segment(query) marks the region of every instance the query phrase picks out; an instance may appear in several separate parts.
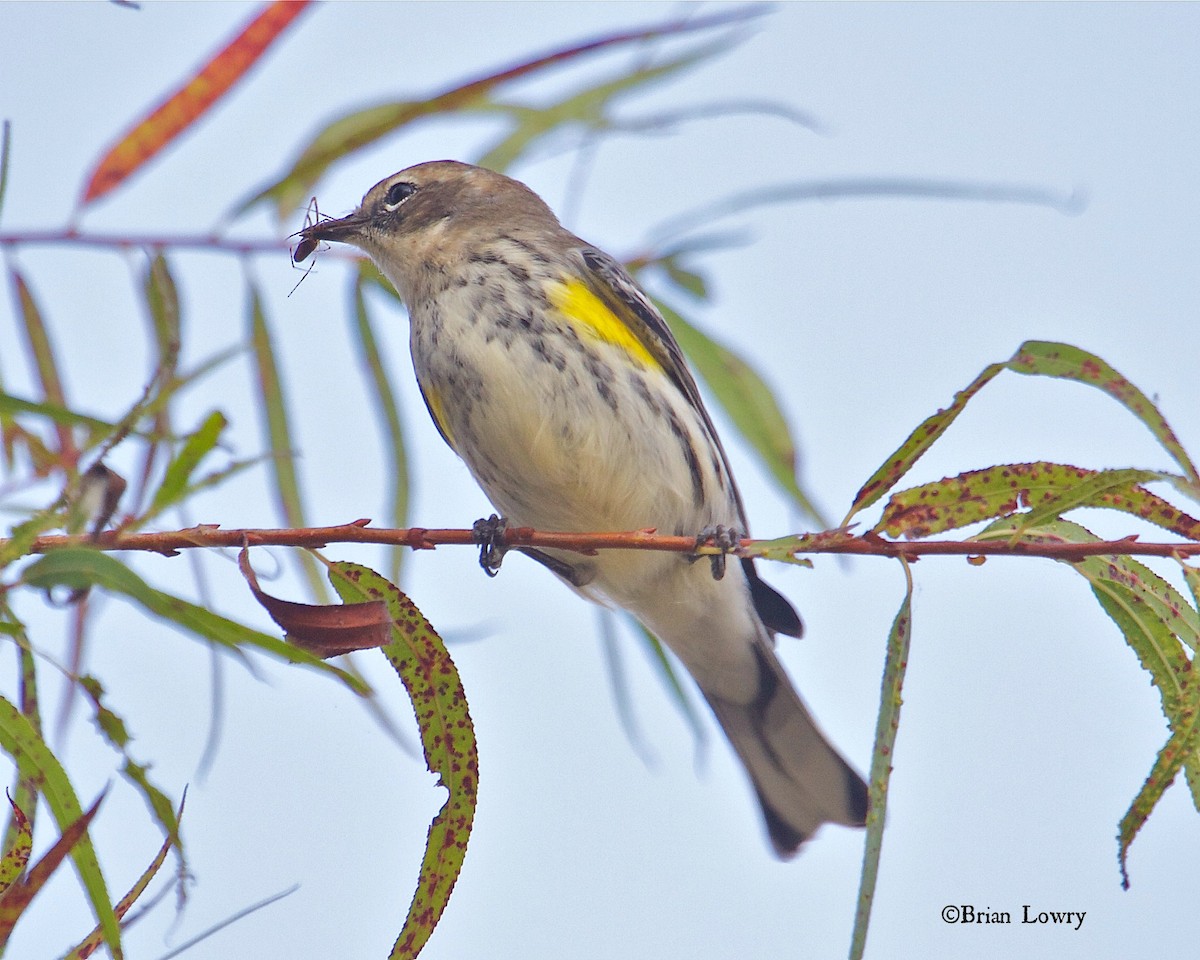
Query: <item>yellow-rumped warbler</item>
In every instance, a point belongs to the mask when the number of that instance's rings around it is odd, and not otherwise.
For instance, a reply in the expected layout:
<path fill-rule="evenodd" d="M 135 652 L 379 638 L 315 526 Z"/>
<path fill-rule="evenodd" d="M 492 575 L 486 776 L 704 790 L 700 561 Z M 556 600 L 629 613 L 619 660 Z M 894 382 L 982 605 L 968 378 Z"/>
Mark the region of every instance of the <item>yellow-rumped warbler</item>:
<path fill-rule="evenodd" d="M 656 308 L 617 261 L 565 230 L 545 203 L 525 185 L 500 174 L 458 162 L 438 160 L 404 170 L 371 187 L 354 213 L 303 229 L 297 260 L 322 240 L 346 242 L 366 252 L 394 286 L 409 310 L 411 354 L 419 387 L 437 427 L 507 522 L 546 531 L 587 532 L 655 529 L 673 535 L 733 537 L 747 533 L 745 513 L 724 451 L 675 339 Z M 638 550 L 605 550 L 592 557 L 564 551 L 523 549 L 588 599 L 629 611 L 681 659 L 703 692 L 750 776 L 777 854 L 788 856 L 825 821 L 859 827 L 865 820 L 869 800 L 864 782 L 823 738 L 773 651 L 773 634 L 801 635 L 801 622 L 788 601 L 758 578 L 753 562 L 745 558 L 722 577 L 724 557 L 711 565 L 677 554 Z"/>

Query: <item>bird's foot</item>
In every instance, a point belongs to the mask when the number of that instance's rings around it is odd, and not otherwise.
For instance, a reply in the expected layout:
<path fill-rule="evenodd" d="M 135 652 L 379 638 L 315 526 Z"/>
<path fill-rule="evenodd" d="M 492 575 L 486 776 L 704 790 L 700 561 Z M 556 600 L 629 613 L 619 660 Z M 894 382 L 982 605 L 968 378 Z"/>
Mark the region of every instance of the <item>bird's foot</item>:
<path fill-rule="evenodd" d="M 714 546 L 721 550 L 721 553 L 710 555 L 693 554 L 691 558 L 693 562 L 705 556 L 709 559 L 713 578 L 720 581 L 725 575 L 727 555 L 738 548 L 741 537 L 739 533 L 735 528 L 718 524 L 704 527 L 696 538 L 696 546 Z"/>
<path fill-rule="evenodd" d="M 505 533 L 507 528 L 508 520 L 493 513 L 489 518 L 476 520 L 473 526 L 473 542 L 480 547 L 480 565 L 489 577 L 495 577 L 499 571 L 508 548 L 504 542 Z"/>

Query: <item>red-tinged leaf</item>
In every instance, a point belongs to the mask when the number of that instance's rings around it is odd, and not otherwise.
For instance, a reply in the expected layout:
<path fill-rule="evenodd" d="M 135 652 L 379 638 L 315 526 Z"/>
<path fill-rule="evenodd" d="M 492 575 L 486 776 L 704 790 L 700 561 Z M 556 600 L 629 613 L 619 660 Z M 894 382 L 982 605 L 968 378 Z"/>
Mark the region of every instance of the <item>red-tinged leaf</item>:
<path fill-rule="evenodd" d="M 408 960 L 419 955 L 445 909 L 463 863 L 475 813 L 478 778 L 478 755 L 474 731 L 460 677 L 441 639 L 409 599 L 393 585 L 366 567 L 349 563 L 335 563 L 330 572 L 330 580 L 345 603 L 384 600 L 392 620 L 391 639 L 384 652 L 402 680 L 415 709 L 427 765 L 449 792 L 446 802 L 430 826 L 418 883 L 403 927 L 390 955 L 390 960 Z"/>
<path fill-rule="evenodd" d="M 254 66 L 284 30 L 308 6 L 308 0 L 276 0 L 266 6 L 226 45 L 180 88 L 138 122 L 109 149 L 94 168 L 83 191 L 80 203 L 86 205 L 114 190 L 200 118 Z"/>
<path fill-rule="evenodd" d="M 105 794 L 101 794 L 91 807 L 63 830 L 59 838 L 22 878 L 10 886 L 0 897 L 0 950 L 2 950 L 15 924 L 32 900 L 74 848 L 84 840 L 89 825 L 97 813 Z"/>
<path fill-rule="evenodd" d="M 28 818 L 19 805 L 9 796 L 9 803 L 12 809 L 12 817 L 11 826 L 8 832 L 12 836 L 12 840 L 0 859 L 0 904 L 2 904 L 4 893 L 23 873 L 30 857 L 32 845 L 32 827 Z M 0 921 L 0 936 L 3 935 L 3 925 Z"/>
<path fill-rule="evenodd" d="M 255 597 L 273 619 L 286 633 L 290 642 L 324 660 L 359 650 L 382 647 L 389 641 L 391 624 L 386 605 L 381 601 L 327 605 L 314 605 L 278 599 L 262 591 L 249 561 L 249 549 L 243 548 L 239 556 L 239 567 Z"/>
<path fill-rule="evenodd" d="M 1099 388 L 1110 395 L 1137 416 L 1150 430 L 1183 469 L 1188 478 L 1194 483 L 1200 483 L 1200 475 L 1162 414 L 1143 392 L 1100 358 L 1071 345 L 1052 342 L 1026 341 L 1007 363 L 1007 367 L 1017 373 L 1028 375 L 1042 375 L 1073 380 Z"/>
<path fill-rule="evenodd" d="M 1054 342 L 1026 341 L 1008 361 L 989 365 L 965 390 L 957 394 L 951 406 L 926 419 L 884 463 L 857 493 L 843 526 L 858 512 L 874 503 L 898 482 L 917 460 L 945 431 L 973 396 L 1005 368 L 1024 375 L 1040 375 L 1075 380 L 1101 389 L 1116 399 L 1142 420 L 1183 469 L 1190 490 L 1200 486 L 1200 476 L 1163 416 L 1142 392 L 1101 359 L 1076 347 Z"/>
<path fill-rule="evenodd" d="M 1200 522 L 1137 483 L 1173 478 L 1155 471 L 1129 470 L 1095 471 L 1064 464 L 1038 462 L 1001 465 L 968 472 L 893 494 L 874 530 L 892 537 L 921 538 L 996 517 L 1003 517 L 1028 509 L 1020 518 L 1020 528 L 1035 526 L 1077 507 L 1103 507 L 1128 513 L 1190 539 L 1200 539 Z"/>

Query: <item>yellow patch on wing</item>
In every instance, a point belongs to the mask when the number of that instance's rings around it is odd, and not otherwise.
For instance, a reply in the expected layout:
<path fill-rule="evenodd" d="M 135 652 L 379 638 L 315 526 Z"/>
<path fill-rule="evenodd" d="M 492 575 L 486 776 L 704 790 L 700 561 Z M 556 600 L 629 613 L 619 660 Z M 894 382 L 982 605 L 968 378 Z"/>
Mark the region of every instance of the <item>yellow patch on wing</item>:
<path fill-rule="evenodd" d="M 434 388 L 418 384 L 423 398 L 434 424 L 445 441 L 453 449 L 457 450 L 449 426 L 443 402 L 440 393 Z"/>
<path fill-rule="evenodd" d="M 658 361 L 625 322 L 584 283 L 576 278 L 564 282 L 552 284 L 547 291 L 552 303 L 580 335 L 618 346 L 646 367 L 662 367 Z"/>

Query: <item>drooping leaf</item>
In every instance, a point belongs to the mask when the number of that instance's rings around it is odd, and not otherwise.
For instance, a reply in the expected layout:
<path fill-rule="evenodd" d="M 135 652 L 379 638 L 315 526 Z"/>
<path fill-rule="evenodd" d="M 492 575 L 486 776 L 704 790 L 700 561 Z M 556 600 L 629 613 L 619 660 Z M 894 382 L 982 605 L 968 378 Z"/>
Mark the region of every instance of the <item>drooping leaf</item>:
<path fill-rule="evenodd" d="M 361 603 L 314 605 L 279 599 L 262 591 L 250 562 L 249 549 L 244 547 L 239 554 L 239 567 L 256 599 L 283 630 L 291 643 L 324 660 L 356 651 L 381 647 L 390 639 L 391 622 L 386 605 L 380 600 Z"/>
<path fill-rule="evenodd" d="M 366 567 L 349 563 L 332 564 L 329 578 L 346 604 L 383 600 L 392 619 L 391 640 L 383 651 L 404 684 L 415 709 L 427 765 L 449 792 L 446 802 L 430 826 L 419 882 L 403 927 L 391 951 L 390 960 L 405 960 L 418 956 L 445 909 L 463 863 L 475 813 L 478 784 L 478 756 L 475 735 L 464 691 L 455 666 L 439 636 L 407 597 L 393 585 Z"/>
<path fill-rule="evenodd" d="M 84 815 L 70 780 L 61 764 L 29 720 L 6 698 L 0 697 L 0 746 L 13 758 L 23 775 L 36 780 L 60 829 L 63 833 Z M 70 853 L 91 906 L 104 936 L 104 941 L 115 960 L 121 960 L 122 954 L 119 927 L 93 845 L 85 831 L 72 848 Z"/>
<path fill-rule="evenodd" d="M 1128 886 L 1127 854 L 1134 837 L 1181 769 L 1186 771 L 1194 792 L 1199 764 L 1200 733 L 1196 728 L 1200 711 L 1200 684 L 1193 669 L 1194 654 L 1200 647 L 1200 614 L 1171 584 L 1132 557 L 1111 555 L 1092 557 L 1070 563 L 1088 582 L 1102 609 L 1115 623 L 1158 689 L 1171 735 L 1122 821 L 1118 833 L 1120 867 L 1124 884 Z M 1018 530 L 1013 518 L 997 521 L 980 534 L 979 539 L 1014 539 L 1031 542 L 1095 542 L 1097 538 L 1083 527 L 1065 520 L 1046 521 L 1040 527 Z"/>
<path fill-rule="evenodd" d="M 1099 357 L 1071 345 L 1053 342 L 1026 341 L 1006 366 L 1015 372 L 1026 375 L 1039 375 L 1074 380 L 1100 389 L 1114 398 L 1141 420 L 1176 461 L 1193 483 L 1200 483 L 1196 468 L 1162 414 L 1144 393 Z"/>
<path fill-rule="evenodd" d="M 903 683 L 908 663 L 911 642 L 913 582 L 908 564 L 904 563 L 906 594 L 889 631 L 869 783 L 869 806 L 866 828 L 867 832 L 850 956 L 854 960 L 859 960 L 863 957 L 879 867 L 890 777 L 894 761 L 895 745 L 902 702 Z"/>
<path fill-rule="evenodd" d="M 242 30 L 180 87 L 121 136 L 105 153 L 91 171 L 81 196 L 80 205 L 85 206 L 115 189 L 210 110 L 261 58 L 283 31 L 307 6 L 309 0 L 275 0 L 263 8 Z"/>

